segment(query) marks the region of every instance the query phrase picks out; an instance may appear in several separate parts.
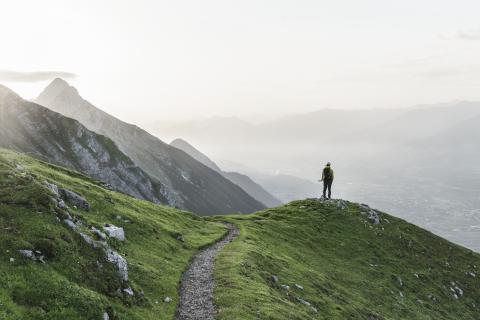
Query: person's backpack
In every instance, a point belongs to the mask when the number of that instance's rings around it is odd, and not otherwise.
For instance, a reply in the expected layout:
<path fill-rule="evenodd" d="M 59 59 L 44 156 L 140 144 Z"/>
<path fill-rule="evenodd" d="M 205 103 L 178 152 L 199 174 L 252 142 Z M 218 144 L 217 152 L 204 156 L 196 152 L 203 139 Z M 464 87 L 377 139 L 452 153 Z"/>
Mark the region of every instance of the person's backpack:
<path fill-rule="evenodd" d="M 324 179 L 324 180 L 328 181 L 332 181 L 333 179 L 333 173 L 331 168 L 327 167 L 325 167 L 323 171 Z"/>

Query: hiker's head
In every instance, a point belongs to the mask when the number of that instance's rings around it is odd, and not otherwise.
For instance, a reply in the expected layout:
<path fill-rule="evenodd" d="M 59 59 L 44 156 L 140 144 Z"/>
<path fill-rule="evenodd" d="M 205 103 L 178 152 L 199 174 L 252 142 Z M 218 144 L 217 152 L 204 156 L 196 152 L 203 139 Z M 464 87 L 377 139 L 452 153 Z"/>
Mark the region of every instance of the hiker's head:
<path fill-rule="evenodd" d="M 331 163 L 329 162 L 325 165 L 328 167 L 332 166 L 331 165 Z"/>

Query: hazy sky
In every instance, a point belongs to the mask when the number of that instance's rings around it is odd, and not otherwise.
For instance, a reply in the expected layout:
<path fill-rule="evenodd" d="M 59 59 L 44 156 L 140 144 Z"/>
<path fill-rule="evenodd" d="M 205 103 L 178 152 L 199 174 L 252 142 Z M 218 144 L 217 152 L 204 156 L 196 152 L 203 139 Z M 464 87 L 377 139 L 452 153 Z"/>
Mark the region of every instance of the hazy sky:
<path fill-rule="evenodd" d="M 106 1 L 0 0 L 0 81 L 27 98 L 33 98 L 55 76 L 64 77 L 77 87 L 83 96 L 99 107 L 125 120 L 139 123 L 200 116 L 280 113 L 328 108 L 396 107 L 461 99 L 480 100 L 480 1 L 402 0 L 325 1 L 321 0 L 244 0 Z"/>

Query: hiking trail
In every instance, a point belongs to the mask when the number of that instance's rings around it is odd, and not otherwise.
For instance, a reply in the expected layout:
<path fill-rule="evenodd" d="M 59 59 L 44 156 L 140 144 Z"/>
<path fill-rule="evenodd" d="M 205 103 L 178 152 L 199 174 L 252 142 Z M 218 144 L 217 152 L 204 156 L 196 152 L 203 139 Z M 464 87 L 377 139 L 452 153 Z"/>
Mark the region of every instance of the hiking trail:
<path fill-rule="evenodd" d="M 233 241 L 239 234 L 239 230 L 234 224 L 226 224 L 229 231 L 227 235 L 222 239 L 214 244 L 201 250 L 193 259 L 184 273 L 181 282 L 179 296 L 179 303 L 175 319 L 178 320 L 215 320 L 216 310 L 213 301 L 213 296 L 214 284 L 213 273 L 215 258 L 220 251 L 229 243 Z"/>

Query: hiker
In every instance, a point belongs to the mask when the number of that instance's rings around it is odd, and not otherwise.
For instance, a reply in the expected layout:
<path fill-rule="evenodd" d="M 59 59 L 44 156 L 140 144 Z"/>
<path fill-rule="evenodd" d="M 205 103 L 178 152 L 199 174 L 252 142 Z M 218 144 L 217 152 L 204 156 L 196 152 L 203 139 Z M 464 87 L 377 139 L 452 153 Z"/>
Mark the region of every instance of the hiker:
<path fill-rule="evenodd" d="M 319 181 L 323 181 L 324 186 L 323 189 L 323 198 L 327 198 L 326 193 L 328 188 L 328 199 L 331 199 L 331 189 L 334 178 L 334 173 L 332 169 L 331 170 L 331 166 L 330 162 L 328 162 L 323 170 L 322 175 L 322 179 Z"/>

